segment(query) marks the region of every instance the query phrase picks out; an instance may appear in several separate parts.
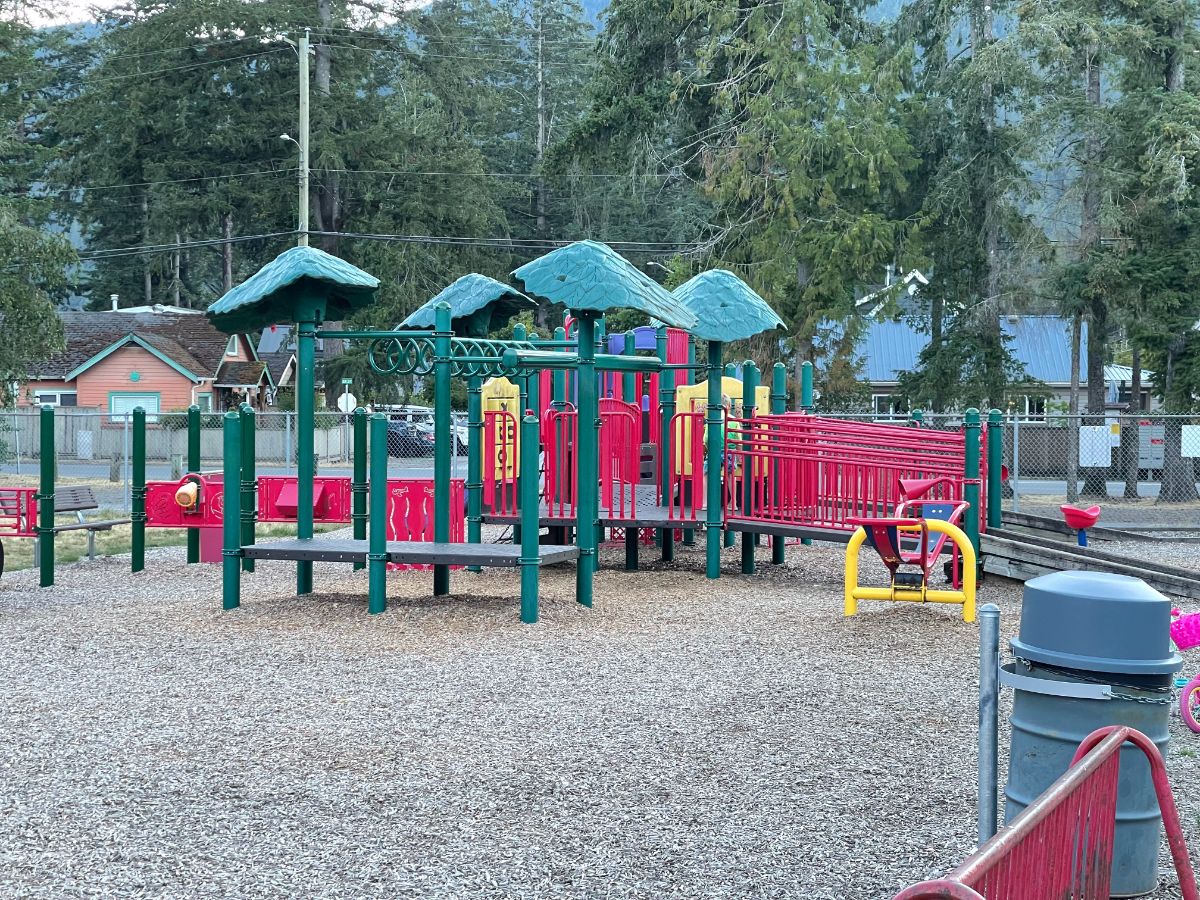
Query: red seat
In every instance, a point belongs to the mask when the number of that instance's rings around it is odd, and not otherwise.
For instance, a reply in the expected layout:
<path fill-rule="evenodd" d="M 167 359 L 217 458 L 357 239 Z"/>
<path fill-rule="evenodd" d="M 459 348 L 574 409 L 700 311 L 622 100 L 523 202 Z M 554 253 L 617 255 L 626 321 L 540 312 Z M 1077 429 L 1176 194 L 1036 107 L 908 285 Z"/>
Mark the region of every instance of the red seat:
<path fill-rule="evenodd" d="M 1101 507 L 1094 505 L 1086 509 L 1081 509 L 1068 505 L 1062 505 L 1060 509 L 1068 526 L 1077 530 L 1087 529 L 1095 525 L 1101 515 Z"/>

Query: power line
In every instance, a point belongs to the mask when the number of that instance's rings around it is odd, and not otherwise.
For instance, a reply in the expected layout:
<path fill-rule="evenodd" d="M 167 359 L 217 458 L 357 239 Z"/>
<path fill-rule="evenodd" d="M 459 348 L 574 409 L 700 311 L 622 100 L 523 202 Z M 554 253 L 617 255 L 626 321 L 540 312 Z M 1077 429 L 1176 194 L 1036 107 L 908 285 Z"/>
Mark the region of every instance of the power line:
<path fill-rule="evenodd" d="M 295 230 L 253 235 L 231 237 L 148 245 L 92 251 L 85 251 L 78 254 L 81 261 L 89 261 L 165 252 L 173 252 L 179 250 L 278 238 L 290 237 L 296 234 Z"/>
<path fill-rule="evenodd" d="M 200 176 L 186 178 L 107 185 L 85 185 L 47 189 L 41 191 L 35 195 L 32 187 L 26 193 L 34 197 L 54 194 L 69 194 L 77 192 L 91 192 L 141 187 L 151 187 L 164 185 L 223 179 L 233 179 L 256 176 L 294 173 L 298 171 L 297 165 L 289 168 L 260 170 L 247 172 Z"/>
<path fill-rule="evenodd" d="M 563 173 L 554 175 L 532 172 L 454 172 L 374 169 L 314 169 L 313 172 L 331 172 L 340 174 L 429 177 L 455 177 L 468 178 L 483 177 L 506 178 L 584 178 L 615 179 L 638 178 L 668 179 L 676 176 L 671 173 Z"/>
<path fill-rule="evenodd" d="M 327 46 L 334 48 L 401 56 L 414 61 L 429 59 L 442 59 L 499 63 L 521 65 L 536 65 L 537 61 L 533 59 L 522 59 L 514 57 L 492 57 L 472 55 L 459 55 L 430 53 L 417 49 L 406 50 L 382 48 L 361 47 L 353 44 L 335 43 L 328 43 Z M 542 61 L 543 68 L 581 68 L 578 65 L 566 62 L 554 61 Z"/>
<path fill-rule="evenodd" d="M 147 78 L 178 71 L 189 70 L 214 65 L 235 62 L 247 59 L 258 58 L 282 52 L 287 48 L 275 48 L 254 53 L 203 61 L 161 69 L 142 72 L 135 72 L 104 76 L 88 77 L 87 82 L 91 83 L 133 78 Z"/>

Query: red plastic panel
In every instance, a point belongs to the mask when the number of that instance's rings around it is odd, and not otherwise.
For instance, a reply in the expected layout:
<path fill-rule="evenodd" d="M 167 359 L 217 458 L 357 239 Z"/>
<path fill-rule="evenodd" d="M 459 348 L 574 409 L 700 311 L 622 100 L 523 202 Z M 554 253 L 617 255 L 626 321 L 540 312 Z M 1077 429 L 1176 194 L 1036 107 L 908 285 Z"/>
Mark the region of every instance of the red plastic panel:
<path fill-rule="evenodd" d="M 435 505 L 433 480 L 429 479 L 412 479 L 408 480 L 389 480 L 387 540 L 432 542 L 434 538 L 434 517 Z M 465 539 L 465 482 L 460 479 L 453 479 L 450 486 L 450 543 L 462 543 Z M 402 564 L 389 564 L 388 569 L 430 569 L 428 565 Z"/>
<path fill-rule="evenodd" d="M 37 511 L 37 502 L 34 498 L 37 492 L 36 488 L 16 487 L 18 488 L 0 488 L 0 537 L 36 537 L 35 531 Z"/>
<path fill-rule="evenodd" d="M 185 475 L 177 481 L 159 482 L 147 482 L 146 509 L 148 527 L 215 527 L 221 525 L 223 516 L 223 474 L 218 472 Z M 190 482 L 199 484 L 199 494 L 195 508 L 182 508 L 175 500 L 176 491 Z"/>

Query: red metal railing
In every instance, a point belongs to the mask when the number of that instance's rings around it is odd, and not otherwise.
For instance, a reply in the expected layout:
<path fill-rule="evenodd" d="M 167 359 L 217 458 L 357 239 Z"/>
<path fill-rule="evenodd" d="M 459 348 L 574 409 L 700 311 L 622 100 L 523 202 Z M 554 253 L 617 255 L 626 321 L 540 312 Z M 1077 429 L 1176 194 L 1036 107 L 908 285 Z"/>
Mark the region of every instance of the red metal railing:
<path fill-rule="evenodd" d="M 1200 900 L 1163 760 L 1156 746 L 1144 734 L 1126 726 L 1108 726 L 1091 733 L 1078 747 L 1071 767 L 1012 822 L 945 877 L 911 886 L 897 894 L 894 900 L 1080 900 L 1105 900 L 1109 898 L 1121 747 L 1128 742 L 1140 748 L 1147 757 L 1183 900 Z"/>
<path fill-rule="evenodd" d="M 484 413 L 483 443 L 482 504 L 483 511 L 496 515 L 515 515 L 517 511 L 517 480 L 518 472 L 517 419 L 513 413 L 501 410 L 491 410 Z"/>
<path fill-rule="evenodd" d="M 36 488 L 14 487 L 16 488 L 0 488 L 0 537 L 27 537 L 31 538 L 36 536 L 37 513 Z"/>
<path fill-rule="evenodd" d="M 578 486 L 575 448 L 578 431 L 578 414 L 573 407 L 550 410 L 543 419 L 542 436 L 545 463 L 544 494 L 549 519 L 572 520 L 576 518 L 577 491 Z"/>
<path fill-rule="evenodd" d="M 636 518 L 636 488 L 640 474 L 640 446 L 641 416 L 639 406 L 610 398 L 599 400 L 600 435 L 599 441 L 600 506 L 602 513 L 612 518 L 631 519 Z"/>
<path fill-rule="evenodd" d="M 819 527 L 851 531 L 850 517 L 889 516 L 899 501 L 899 479 L 948 477 L 953 483 L 936 491 L 928 499 L 962 500 L 965 445 L 964 433 L 827 419 L 800 413 L 728 419 L 726 438 L 727 469 L 732 487 L 726 494 L 726 514 L 729 519 Z M 748 499 L 744 479 L 752 479 Z M 983 509 L 971 513 L 983 519 Z"/>
<path fill-rule="evenodd" d="M 704 504 L 704 412 L 678 412 L 670 420 L 667 475 L 668 479 L 668 519 L 684 522 L 699 522 Z M 662 473 L 659 467 L 656 480 L 662 497 Z"/>

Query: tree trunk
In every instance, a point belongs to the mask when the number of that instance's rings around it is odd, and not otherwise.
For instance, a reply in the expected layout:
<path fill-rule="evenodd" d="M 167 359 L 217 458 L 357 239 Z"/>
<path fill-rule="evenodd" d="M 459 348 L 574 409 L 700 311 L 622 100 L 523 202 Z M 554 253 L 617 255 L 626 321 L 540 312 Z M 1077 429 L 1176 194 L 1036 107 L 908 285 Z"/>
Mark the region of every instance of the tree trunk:
<path fill-rule="evenodd" d="M 991 80 L 986 80 L 982 87 L 979 120 L 983 138 L 984 178 L 985 190 L 981 209 L 985 263 L 978 291 L 982 300 L 979 313 L 980 334 L 985 338 L 985 381 L 987 393 L 983 407 L 1002 407 L 1006 380 L 1003 363 L 1003 343 L 999 320 L 1000 276 L 1000 226 L 996 203 L 996 183 L 994 133 L 995 105 Z M 992 5 L 982 0 L 973 0 L 971 20 L 971 42 L 973 54 L 994 42 Z"/>
<path fill-rule="evenodd" d="M 547 231 L 547 187 L 543 172 L 548 128 L 545 93 L 544 50 L 544 32 L 545 20 L 543 12 L 539 6 L 536 12 L 537 45 L 536 72 L 537 96 L 536 100 L 537 116 L 536 170 L 538 174 L 535 185 L 536 199 L 536 231 L 538 239 L 545 240 L 549 237 Z M 537 313 L 537 324 L 544 329 L 548 325 L 550 306 L 549 302 L 540 298 Z"/>
<path fill-rule="evenodd" d="M 1066 495 L 1068 502 L 1075 502 L 1078 498 L 1079 452 L 1079 400 L 1080 384 L 1079 373 L 1081 350 L 1081 335 L 1082 313 L 1076 312 L 1072 320 L 1071 345 L 1071 366 L 1068 413 L 1066 425 L 1067 447 Z"/>
<path fill-rule="evenodd" d="M 1105 393 L 1104 369 L 1106 353 L 1107 312 L 1106 299 L 1099 285 L 1089 278 L 1090 285 L 1087 379 L 1089 425 L 1102 425 L 1104 421 Z M 1080 234 L 1081 256 L 1085 262 L 1100 249 L 1101 186 L 1099 172 L 1102 161 L 1101 141 L 1094 126 L 1089 125 L 1085 139 L 1084 186 Z M 1098 109 L 1101 103 L 1099 46 L 1093 42 L 1087 49 L 1085 57 L 1085 81 L 1086 99 L 1089 106 Z M 1107 497 L 1107 469 L 1090 467 L 1085 472 L 1084 495 L 1094 497 Z"/>
<path fill-rule="evenodd" d="M 222 283 L 223 293 L 230 291 L 233 286 L 233 253 L 232 234 L 233 222 L 231 213 L 225 213 L 222 217 L 222 230 L 225 241 L 222 245 Z"/>
<path fill-rule="evenodd" d="M 1124 499 L 1138 499 L 1137 489 L 1139 470 L 1139 425 L 1141 409 L 1141 363 L 1140 350 L 1134 346 L 1132 353 L 1131 400 L 1122 423 L 1120 444 L 1125 476 L 1125 482 L 1123 494 Z"/>
<path fill-rule="evenodd" d="M 1164 460 L 1158 502 L 1193 502 L 1200 498 L 1197 494 L 1193 459 L 1182 457 L 1182 426 L 1179 420 L 1165 420 L 1164 425 Z M 1167 352 L 1164 391 L 1168 411 L 1176 408 L 1174 368 L 1177 354 L 1183 350 L 1187 337 L 1177 338 Z"/>
<path fill-rule="evenodd" d="M 176 247 L 172 255 L 172 304 L 178 309 L 181 305 L 181 270 L 182 262 L 181 258 L 182 254 L 181 247 L 182 239 L 180 233 L 176 230 L 175 237 L 175 241 Z"/>
<path fill-rule="evenodd" d="M 320 37 L 315 47 L 315 83 L 318 102 L 324 101 L 326 112 L 330 112 L 328 103 L 331 89 L 331 48 L 327 41 L 332 20 L 331 0 L 317 0 Z M 342 230 L 340 175 L 336 172 L 324 171 L 318 181 L 316 192 L 316 201 L 313 205 L 316 210 L 319 228 L 323 231 L 337 232 Z M 320 239 L 320 248 L 336 255 L 338 247 L 338 238 L 323 234 Z"/>
<path fill-rule="evenodd" d="M 143 265 L 143 279 L 144 305 L 153 305 L 153 282 L 151 256 L 147 256 Z M 143 220 L 143 244 L 150 245 L 150 223 L 148 194 L 143 193 L 141 201 L 141 209 Z"/>
<path fill-rule="evenodd" d="M 936 292 L 930 302 L 930 332 L 931 336 L 930 345 L 937 352 L 941 351 L 943 333 L 944 299 Z M 943 413 L 945 404 L 942 381 L 938 378 L 933 386 L 929 397 L 930 403 L 930 411 L 934 413 Z"/>

